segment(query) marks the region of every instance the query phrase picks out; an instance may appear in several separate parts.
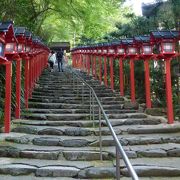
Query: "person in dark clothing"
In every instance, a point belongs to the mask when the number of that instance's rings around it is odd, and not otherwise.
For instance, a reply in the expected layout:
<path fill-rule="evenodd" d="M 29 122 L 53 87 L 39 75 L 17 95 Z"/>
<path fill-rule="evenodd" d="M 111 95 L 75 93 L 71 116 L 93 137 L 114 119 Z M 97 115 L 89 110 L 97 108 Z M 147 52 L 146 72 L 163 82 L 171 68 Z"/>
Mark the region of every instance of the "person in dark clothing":
<path fill-rule="evenodd" d="M 64 52 L 61 48 L 61 50 L 57 52 L 56 57 L 58 64 L 59 73 L 61 70 L 63 73 L 63 60 Z"/>

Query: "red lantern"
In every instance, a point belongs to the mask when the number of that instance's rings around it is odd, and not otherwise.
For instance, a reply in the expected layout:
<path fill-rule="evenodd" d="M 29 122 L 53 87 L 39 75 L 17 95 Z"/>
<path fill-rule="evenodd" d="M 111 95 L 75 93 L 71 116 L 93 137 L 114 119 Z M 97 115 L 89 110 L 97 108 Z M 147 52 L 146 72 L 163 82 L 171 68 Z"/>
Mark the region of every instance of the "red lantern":
<path fill-rule="evenodd" d="M 26 29 L 23 27 L 16 27 L 15 30 L 15 34 L 18 41 L 18 44 L 17 49 L 18 53 L 24 53 L 25 52 L 26 44 L 26 40 L 25 33 Z"/>
<path fill-rule="evenodd" d="M 157 59 L 164 59 L 165 66 L 166 92 L 167 111 L 168 123 L 171 124 L 174 122 L 174 117 L 173 108 L 172 97 L 171 72 L 171 61 L 174 56 L 176 56 L 175 47 L 175 42 L 178 40 L 179 36 L 179 31 L 173 31 L 165 30 L 163 31 L 152 31 L 150 35 L 151 35 L 151 41 L 156 44 Z"/>
<path fill-rule="evenodd" d="M 138 56 L 138 52 L 139 53 L 138 47 L 135 42 L 133 38 L 128 38 L 130 39 L 124 39 L 121 41 L 123 46 L 126 48 L 126 57 L 130 58 L 130 81 L 131 97 L 131 101 L 134 102 L 135 102 L 135 84 L 134 69 L 134 59 L 135 61 Z"/>
<path fill-rule="evenodd" d="M 140 52 L 139 57 L 143 59 L 144 60 L 144 64 L 145 80 L 145 88 L 146 102 L 146 106 L 147 108 L 151 108 L 152 104 L 151 101 L 150 84 L 149 61 L 153 56 L 154 55 L 153 52 L 153 45 L 150 41 L 150 36 L 146 35 L 142 36 L 135 36 L 134 39 L 135 43 L 136 43 L 140 50 Z"/>
<path fill-rule="evenodd" d="M 5 37 L 4 32 L 0 32 L 0 55 L 1 59 L 5 60 L 6 62 L 6 59 L 4 57 L 4 53 L 5 41 Z"/>
<path fill-rule="evenodd" d="M 160 59 L 170 57 L 172 57 L 176 55 L 175 48 L 175 44 L 179 35 L 179 31 L 173 31 L 165 30 L 163 31 L 152 31 L 150 34 L 151 42 L 155 43 L 156 44 L 155 49 L 156 55 L 157 53 L 157 58 Z"/>

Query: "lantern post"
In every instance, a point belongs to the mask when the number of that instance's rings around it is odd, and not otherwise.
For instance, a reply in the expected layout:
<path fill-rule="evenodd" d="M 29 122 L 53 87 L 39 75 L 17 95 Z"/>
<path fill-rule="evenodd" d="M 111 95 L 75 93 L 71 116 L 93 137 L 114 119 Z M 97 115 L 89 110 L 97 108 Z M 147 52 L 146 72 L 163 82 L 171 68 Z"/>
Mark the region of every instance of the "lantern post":
<path fill-rule="evenodd" d="M 20 118 L 20 106 L 21 88 L 21 57 L 19 55 L 18 50 L 18 48 L 20 52 L 22 50 L 24 45 L 20 39 L 20 43 L 15 36 L 15 32 L 13 27 L 12 29 L 11 36 L 9 36 L 6 42 L 5 51 L 5 56 L 6 56 L 8 60 L 12 61 L 15 60 L 16 62 L 16 99 L 15 112 L 15 116 L 16 118 Z M 19 47 L 18 45 L 19 43 Z"/>
<path fill-rule="evenodd" d="M 74 60 L 73 58 L 74 63 L 74 67 L 73 65 L 74 69 L 77 65 L 77 61 L 76 63 L 77 59 L 77 49 L 74 49 L 73 55 L 74 53 Z"/>
<path fill-rule="evenodd" d="M 87 72 L 87 49 L 85 45 L 84 48 L 84 71 Z"/>
<path fill-rule="evenodd" d="M 124 96 L 124 79 L 123 64 L 123 59 L 124 59 L 126 55 L 125 51 L 125 47 L 122 45 L 121 40 L 118 42 L 117 41 L 116 55 L 119 59 L 119 79 L 120 83 L 119 81 L 120 91 L 120 95 L 123 96 Z"/>
<path fill-rule="evenodd" d="M 86 45 L 85 47 L 85 53 L 84 51 L 85 55 L 85 70 L 87 74 L 88 72 L 88 67 L 89 61 L 88 63 L 89 59 L 88 54 L 88 49 Z"/>
<path fill-rule="evenodd" d="M 81 48 L 81 70 L 84 71 L 85 67 L 85 62 L 84 64 L 85 60 L 84 47 L 83 45 Z"/>
<path fill-rule="evenodd" d="M 85 71 L 87 74 L 87 68 L 88 70 L 87 65 L 88 60 L 87 53 L 87 47 L 85 45 L 84 50 L 84 57 L 85 55 L 84 64 Z"/>
<path fill-rule="evenodd" d="M 90 59 L 90 71 L 93 77 L 93 49 L 91 44 L 90 49 L 89 55 Z"/>
<path fill-rule="evenodd" d="M 90 63 L 91 59 L 90 56 L 91 58 L 91 56 L 89 47 L 88 46 L 86 52 L 87 50 L 86 54 L 87 52 L 87 72 L 89 76 L 90 74 L 90 69 L 91 61 Z"/>
<path fill-rule="evenodd" d="M 32 36 L 30 32 L 26 30 L 25 34 L 26 40 L 26 47 L 25 52 L 22 56 L 22 58 L 25 62 L 25 67 L 24 74 L 25 84 L 24 91 L 25 105 L 26 109 L 28 109 L 28 105 L 29 93 L 29 83 L 30 71 L 29 73 L 30 69 L 29 67 L 30 55 L 32 43 Z"/>
<path fill-rule="evenodd" d="M 94 74 L 95 79 L 97 79 L 97 61 L 96 63 L 98 52 L 97 54 L 97 49 L 96 45 L 94 45 L 93 52 L 93 63 L 94 69 L 93 67 L 94 71 L 93 76 Z"/>
<path fill-rule="evenodd" d="M 15 113 L 15 117 L 19 119 L 20 117 L 20 105 L 21 89 L 21 60 L 23 57 L 25 52 L 26 46 L 26 40 L 25 33 L 26 29 L 23 27 L 16 27 L 15 30 L 15 34 L 18 41 L 17 52 L 21 58 L 17 59 L 16 62 L 16 104 Z"/>
<path fill-rule="evenodd" d="M 74 47 L 72 50 L 71 48 L 71 52 L 72 62 L 72 66 L 74 69 L 75 63 L 75 52 Z"/>
<path fill-rule="evenodd" d="M 115 55 L 115 50 L 113 45 L 111 43 L 110 46 L 108 48 L 108 54 L 110 62 L 110 86 L 113 91 L 114 89 L 114 70 L 113 63 Z"/>
<path fill-rule="evenodd" d="M 140 50 L 139 58 L 143 59 L 144 60 L 144 64 L 145 80 L 145 88 L 146 104 L 146 108 L 150 108 L 152 107 L 151 96 L 150 79 L 149 64 L 149 60 L 154 56 L 153 51 L 153 45 L 150 41 L 150 37 L 149 35 L 145 35 L 143 36 L 135 36 L 134 39 L 136 43 Z"/>
<path fill-rule="evenodd" d="M 81 47 L 79 47 L 78 52 L 78 68 L 81 69 L 82 67 L 82 51 Z"/>
<path fill-rule="evenodd" d="M 9 133 L 10 132 L 11 116 L 11 89 L 12 71 L 12 62 L 8 60 L 5 56 L 5 52 L 6 40 L 13 36 L 13 26 L 11 22 L 2 22 L 4 23 L 0 23 L 0 65 L 6 66 L 5 67 L 6 71 L 5 76 L 5 97 L 4 114 L 4 131 L 5 133 Z"/>
<path fill-rule="evenodd" d="M 74 48 L 71 50 L 72 60 L 72 67 L 75 68 L 76 60 L 76 48 Z"/>
<path fill-rule="evenodd" d="M 78 53 L 78 49 L 76 47 L 75 54 L 75 68 L 79 67 L 78 66 L 78 58 L 79 54 Z"/>
<path fill-rule="evenodd" d="M 37 64 L 39 57 L 40 52 L 41 54 L 41 49 L 39 44 L 40 42 L 39 37 L 36 36 L 32 38 L 32 42 L 31 51 L 29 54 L 30 58 L 29 63 L 29 69 L 30 67 L 29 72 L 30 76 L 29 77 L 29 96 L 31 99 L 32 95 L 32 92 L 35 86 L 35 82 L 36 82 L 38 77 L 37 76 Z"/>
<path fill-rule="evenodd" d="M 28 94 L 30 99 L 32 96 L 32 81 L 33 73 L 32 69 L 33 59 L 33 48 L 34 50 L 33 44 L 35 43 L 32 43 L 32 48 L 31 52 L 29 56 L 30 56 L 29 63 L 29 79 L 28 77 L 29 81 L 28 81 L 29 83 L 28 88 L 29 86 Z"/>
<path fill-rule="evenodd" d="M 99 80 L 101 84 L 102 81 L 102 45 L 100 44 L 98 44 L 98 50 L 97 48 L 98 57 L 99 71 Z"/>
<path fill-rule="evenodd" d="M 172 93 L 171 74 L 171 62 L 172 58 L 176 56 L 175 45 L 175 44 L 179 37 L 179 31 L 167 31 L 163 30 L 165 31 L 153 31 L 150 33 L 151 39 L 151 41 L 156 43 L 157 47 L 158 53 L 156 57 L 158 59 L 164 59 L 165 67 L 165 75 L 166 93 L 167 111 L 167 116 L 169 125 L 174 123 L 173 101 L 172 100 Z"/>
<path fill-rule="evenodd" d="M 75 50 L 74 55 L 75 53 L 75 66 L 73 67 L 77 68 L 78 62 L 78 48 L 76 46 Z"/>
<path fill-rule="evenodd" d="M 95 46 L 91 45 L 91 70 L 92 78 L 94 75 L 94 47 Z"/>
<path fill-rule="evenodd" d="M 76 52 L 76 61 L 75 59 L 76 64 L 76 68 L 78 68 L 79 60 L 79 49 L 77 47 Z"/>
<path fill-rule="evenodd" d="M 128 38 L 130 39 L 125 39 L 121 41 L 123 42 L 121 43 L 126 44 L 127 48 L 126 49 L 126 58 L 127 56 L 130 60 L 130 82 L 131 98 L 131 102 L 135 102 L 135 84 L 134 69 L 134 60 L 136 60 L 138 54 L 138 50 L 132 38 Z"/>
<path fill-rule="evenodd" d="M 73 48 L 74 60 L 74 66 L 72 67 L 76 68 L 77 66 L 77 48 L 75 48 L 74 50 Z"/>
<path fill-rule="evenodd" d="M 104 58 L 104 83 L 106 87 L 108 87 L 107 74 L 107 63 L 108 49 L 108 43 L 103 43 L 102 51 L 102 55 Z"/>

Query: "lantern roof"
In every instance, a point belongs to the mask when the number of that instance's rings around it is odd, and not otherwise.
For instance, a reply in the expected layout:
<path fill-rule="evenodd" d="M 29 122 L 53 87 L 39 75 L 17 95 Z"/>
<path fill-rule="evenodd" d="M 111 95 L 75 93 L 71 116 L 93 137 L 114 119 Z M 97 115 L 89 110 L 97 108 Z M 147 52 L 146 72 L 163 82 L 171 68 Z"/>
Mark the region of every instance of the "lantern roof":
<path fill-rule="evenodd" d="M 97 46 L 99 47 L 103 47 L 104 45 L 104 43 L 100 42 L 102 43 L 98 43 Z"/>
<path fill-rule="evenodd" d="M 14 33 L 13 22 L 11 21 L 7 21 L 5 22 L 0 22 L 0 32 L 4 34 L 6 37 L 6 38 L 9 37 L 14 37 Z"/>
<path fill-rule="evenodd" d="M 25 36 L 28 38 L 33 36 L 32 35 L 30 31 L 26 30 L 25 32 Z"/>
<path fill-rule="evenodd" d="M 14 29 L 14 33 L 18 41 L 18 43 L 23 43 L 23 45 L 26 41 L 26 39 L 24 35 L 25 33 L 26 28 L 24 27 L 15 27 Z"/>
<path fill-rule="evenodd" d="M 0 22 L 0 32 L 5 32 L 9 31 L 10 27 L 13 25 L 13 21 L 8 21 L 4 22 Z"/>
<path fill-rule="evenodd" d="M 112 44 L 109 42 L 104 42 L 103 45 L 103 47 L 108 47 Z"/>
<path fill-rule="evenodd" d="M 14 31 L 16 36 L 23 35 L 25 34 L 26 28 L 24 27 L 15 27 Z"/>
<path fill-rule="evenodd" d="M 17 40 L 15 36 L 13 24 L 13 21 L 7 21 L 3 22 L 0 22 L 0 31 L 5 37 L 5 39 L 6 43 L 15 42 L 17 43 Z"/>
<path fill-rule="evenodd" d="M 146 43 L 150 42 L 150 35 L 143 35 L 139 36 L 135 36 L 134 38 L 135 42 L 140 43 Z"/>
<path fill-rule="evenodd" d="M 111 45 L 112 44 L 114 46 L 121 45 L 122 44 L 121 40 L 117 40 L 119 41 L 112 41 Z"/>
<path fill-rule="evenodd" d="M 127 39 L 122 39 L 121 42 L 123 45 L 130 45 L 134 44 L 133 38 L 125 38 Z"/>
<path fill-rule="evenodd" d="M 41 42 L 40 38 L 38 36 L 34 36 L 32 39 L 32 40 L 34 43 L 38 43 Z"/>
<path fill-rule="evenodd" d="M 175 39 L 179 37 L 179 31 L 171 30 L 163 30 L 159 31 L 151 31 L 150 34 L 152 39 Z"/>

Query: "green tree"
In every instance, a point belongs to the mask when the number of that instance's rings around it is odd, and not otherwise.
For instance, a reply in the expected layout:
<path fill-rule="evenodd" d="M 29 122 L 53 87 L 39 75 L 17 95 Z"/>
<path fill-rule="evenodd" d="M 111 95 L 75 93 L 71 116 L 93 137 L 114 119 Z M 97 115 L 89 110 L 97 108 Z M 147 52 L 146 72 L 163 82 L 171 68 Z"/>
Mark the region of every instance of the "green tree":
<path fill-rule="evenodd" d="M 17 26 L 25 26 L 36 34 L 41 35 L 46 41 L 66 39 L 71 40 L 75 33 L 77 38 L 83 35 L 89 38 L 93 38 L 97 39 L 104 34 L 112 30 L 113 24 L 118 15 L 121 0 L 52 0 L 7 0 L 0 2 L 0 10 L 1 14 L 0 19 L 4 21 L 10 19 L 14 21 Z"/>

